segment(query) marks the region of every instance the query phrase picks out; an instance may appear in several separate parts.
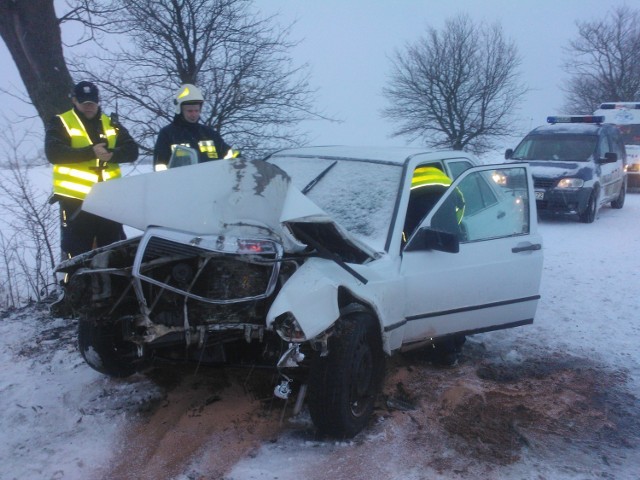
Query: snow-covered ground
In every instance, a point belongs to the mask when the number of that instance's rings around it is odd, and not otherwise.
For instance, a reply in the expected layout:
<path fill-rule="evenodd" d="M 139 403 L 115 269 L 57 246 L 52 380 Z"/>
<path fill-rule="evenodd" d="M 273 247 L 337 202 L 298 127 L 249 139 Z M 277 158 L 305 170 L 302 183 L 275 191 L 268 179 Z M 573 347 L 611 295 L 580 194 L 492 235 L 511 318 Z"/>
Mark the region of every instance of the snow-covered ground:
<path fill-rule="evenodd" d="M 208 467 L 218 453 L 214 437 L 192 452 L 177 470 L 167 468 L 165 474 L 113 473 L 109 466 L 137 448 L 130 432 L 149 420 L 149 413 L 160 402 L 168 403 L 165 387 L 141 375 L 125 380 L 108 379 L 88 368 L 75 348 L 73 328 L 65 320 L 49 318 L 43 305 L 0 314 L 0 480 L 31 479 L 162 478 L 180 480 L 223 478 L 229 480 L 270 479 L 287 480 L 331 478 L 430 479 L 460 478 L 579 479 L 603 478 L 632 479 L 640 478 L 640 446 L 638 428 L 640 388 L 640 296 L 640 194 L 629 194 L 622 210 L 603 207 L 595 224 L 588 225 L 572 220 L 543 219 L 539 224 L 544 240 L 545 263 L 539 307 L 534 325 L 474 336 L 467 343 L 460 365 L 447 370 L 401 365 L 393 372 L 409 390 L 432 380 L 435 387 L 451 381 L 445 393 L 465 388 L 467 392 L 481 389 L 477 366 L 484 367 L 485 376 L 497 373 L 500 361 L 516 370 L 535 364 L 535 374 L 524 379 L 508 392 L 513 396 L 527 390 L 531 404 L 540 403 L 550 385 L 554 391 L 574 382 L 561 398 L 551 395 L 546 410 L 563 409 L 562 401 L 572 401 L 566 439 L 549 434 L 554 425 L 510 425 L 521 440 L 514 455 L 490 457 L 492 450 L 480 451 L 473 461 L 464 461 L 465 453 L 452 447 L 455 427 L 440 430 L 440 437 L 431 437 L 438 425 L 425 425 L 419 411 L 380 414 L 377 423 L 350 442 L 321 441 L 306 433 L 304 415 L 302 431 L 294 422 L 285 422 L 279 433 L 251 447 L 219 475 Z M 595 404 L 574 400 L 585 392 L 579 388 L 594 388 Z M 493 392 L 482 392 L 485 411 L 490 409 Z M 592 385 L 579 385 L 579 380 L 598 377 Z M 206 402 L 207 408 L 217 409 L 216 398 Z M 174 431 L 188 442 L 188 432 Z M 426 386 L 421 400 L 429 399 Z M 163 435 L 170 437 L 173 431 L 169 427 Z"/>

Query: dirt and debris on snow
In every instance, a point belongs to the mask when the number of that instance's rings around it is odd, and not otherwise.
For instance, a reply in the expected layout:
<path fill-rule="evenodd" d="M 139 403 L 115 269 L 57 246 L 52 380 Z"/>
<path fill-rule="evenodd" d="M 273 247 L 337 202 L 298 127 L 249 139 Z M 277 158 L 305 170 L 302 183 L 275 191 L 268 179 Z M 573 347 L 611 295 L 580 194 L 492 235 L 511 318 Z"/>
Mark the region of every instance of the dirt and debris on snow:
<path fill-rule="evenodd" d="M 533 356 L 508 354 L 487 348 L 481 336 L 469 338 L 457 365 L 450 367 L 434 366 L 420 351 L 396 356 L 388 364 L 386 381 L 372 425 L 352 440 L 340 441 L 317 437 L 305 410 L 294 418 L 292 400 L 287 404 L 272 397 L 273 371 L 224 368 L 192 365 L 163 365 L 125 381 L 99 376 L 81 392 L 61 392 L 61 401 L 78 410 L 73 414 L 78 426 L 97 419 L 118 424 L 120 432 L 107 462 L 92 468 L 83 463 L 74 467 L 88 478 L 144 478 L 188 480 L 265 478 L 284 480 L 288 478 L 325 479 L 329 473 L 336 478 L 392 478 L 400 470 L 406 478 L 430 478 L 419 473 L 429 471 L 446 478 L 472 478 L 478 475 L 490 476 L 524 460 L 543 463 L 547 457 L 568 457 L 567 471 L 581 472 L 577 466 L 583 461 L 600 466 L 602 477 L 640 447 L 640 401 L 626 389 L 627 372 L 599 365 L 596 361 L 559 352 Z M 75 323 L 61 320 L 51 322 L 37 306 L 12 316 L 11 320 L 31 325 L 26 316 L 37 317 L 41 328 L 15 351 L 16 358 L 28 358 L 47 369 L 63 351 L 72 361 L 74 370 L 86 370 L 75 345 Z M 279 470 L 260 467 L 257 474 L 250 464 L 267 453 L 284 468 L 287 462 L 295 462 L 295 475 L 288 477 Z M 21 408 L 41 415 L 47 406 L 24 404 Z M 60 468 L 55 478 L 78 478 L 72 470 Z M 57 435 L 74 437 L 71 431 Z M 98 424 L 96 436 L 104 425 Z"/>
<path fill-rule="evenodd" d="M 442 437 L 438 442 L 444 441 L 461 456 L 490 464 L 509 465 L 534 452 L 580 452 L 586 455 L 596 454 L 615 457 L 617 449 L 638 448 L 640 437 L 640 407 L 636 398 L 625 389 L 626 377 L 624 372 L 615 372 L 596 364 L 589 359 L 572 357 L 558 353 L 540 358 L 524 358 L 517 361 L 494 357 L 485 351 L 481 343 L 468 342 L 459 365 L 454 368 L 440 369 L 417 363 L 400 367 L 394 376 L 406 377 L 402 381 L 403 390 L 413 396 L 419 408 L 409 414 L 420 430 L 430 429 L 423 434 L 416 432 L 415 441 L 434 441 L 434 429 Z"/>

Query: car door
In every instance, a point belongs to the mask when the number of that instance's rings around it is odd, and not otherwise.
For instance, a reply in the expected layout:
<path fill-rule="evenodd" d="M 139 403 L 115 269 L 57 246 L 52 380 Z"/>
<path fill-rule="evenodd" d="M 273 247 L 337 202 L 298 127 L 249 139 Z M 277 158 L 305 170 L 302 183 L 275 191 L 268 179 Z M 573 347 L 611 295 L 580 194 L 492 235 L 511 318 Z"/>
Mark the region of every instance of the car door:
<path fill-rule="evenodd" d="M 542 240 L 537 230 L 535 202 L 528 164 L 506 164 L 471 168 L 459 176 L 409 239 L 402 253 L 401 270 L 405 293 L 405 318 L 403 324 L 403 345 L 407 345 L 458 332 L 470 333 L 486 331 L 531 323 L 537 307 L 542 266 Z M 451 253 L 425 246 L 424 232 L 444 232 L 449 234 L 447 238 L 458 238 L 459 252 Z"/>
<path fill-rule="evenodd" d="M 617 197 L 621 183 L 621 179 L 623 174 L 622 165 L 623 158 L 619 158 L 616 162 L 604 163 L 599 164 L 601 188 L 602 192 L 600 196 L 601 204 L 606 203 L 610 200 Z M 606 153 L 616 153 L 620 155 L 615 148 L 605 130 L 601 135 L 599 139 L 597 152 L 598 160 L 604 159 Z"/>

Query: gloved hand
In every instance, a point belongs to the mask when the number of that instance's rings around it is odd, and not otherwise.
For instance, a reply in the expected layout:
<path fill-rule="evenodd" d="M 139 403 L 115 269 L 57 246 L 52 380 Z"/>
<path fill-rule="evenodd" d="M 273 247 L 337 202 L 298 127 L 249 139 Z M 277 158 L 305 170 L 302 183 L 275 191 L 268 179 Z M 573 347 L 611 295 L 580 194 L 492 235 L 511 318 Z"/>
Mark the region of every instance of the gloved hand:
<path fill-rule="evenodd" d="M 96 156 L 99 160 L 105 162 L 109 162 L 113 156 L 113 152 L 109 152 L 106 147 L 106 143 L 100 143 L 93 145 L 93 149 Z"/>

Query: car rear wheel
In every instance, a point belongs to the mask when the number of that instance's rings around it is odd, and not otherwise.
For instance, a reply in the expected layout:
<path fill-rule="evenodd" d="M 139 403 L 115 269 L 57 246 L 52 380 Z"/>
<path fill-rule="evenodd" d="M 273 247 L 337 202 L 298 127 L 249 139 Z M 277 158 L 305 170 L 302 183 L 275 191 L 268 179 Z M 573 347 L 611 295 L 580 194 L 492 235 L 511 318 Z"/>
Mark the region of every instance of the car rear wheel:
<path fill-rule="evenodd" d="M 363 429 L 371 418 L 384 373 L 384 356 L 378 324 L 372 316 L 358 311 L 340 319 L 335 333 L 329 339 L 328 344 L 329 354 L 323 357 L 318 352 L 314 357 L 310 373 L 308 405 L 312 419 L 319 433 L 339 438 L 351 438 Z"/>
<path fill-rule="evenodd" d="M 626 194 L 626 182 L 623 182 L 618 196 L 615 200 L 611 202 L 611 207 L 616 209 L 620 209 L 623 208 L 625 202 Z"/>
<path fill-rule="evenodd" d="M 123 339 L 121 323 L 115 322 L 99 325 L 92 321 L 81 317 L 78 328 L 78 345 L 82 356 L 88 365 L 100 373 L 119 378 L 128 377 L 137 371 L 140 360 L 137 356 L 137 349 L 136 345 Z"/>
<path fill-rule="evenodd" d="M 594 189 L 591 194 L 588 201 L 587 205 L 584 211 L 579 214 L 579 218 L 582 223 L 593 223 L 596 217 L 597 209 L 597 203 L 598 193 L 597 189 Z"/>

